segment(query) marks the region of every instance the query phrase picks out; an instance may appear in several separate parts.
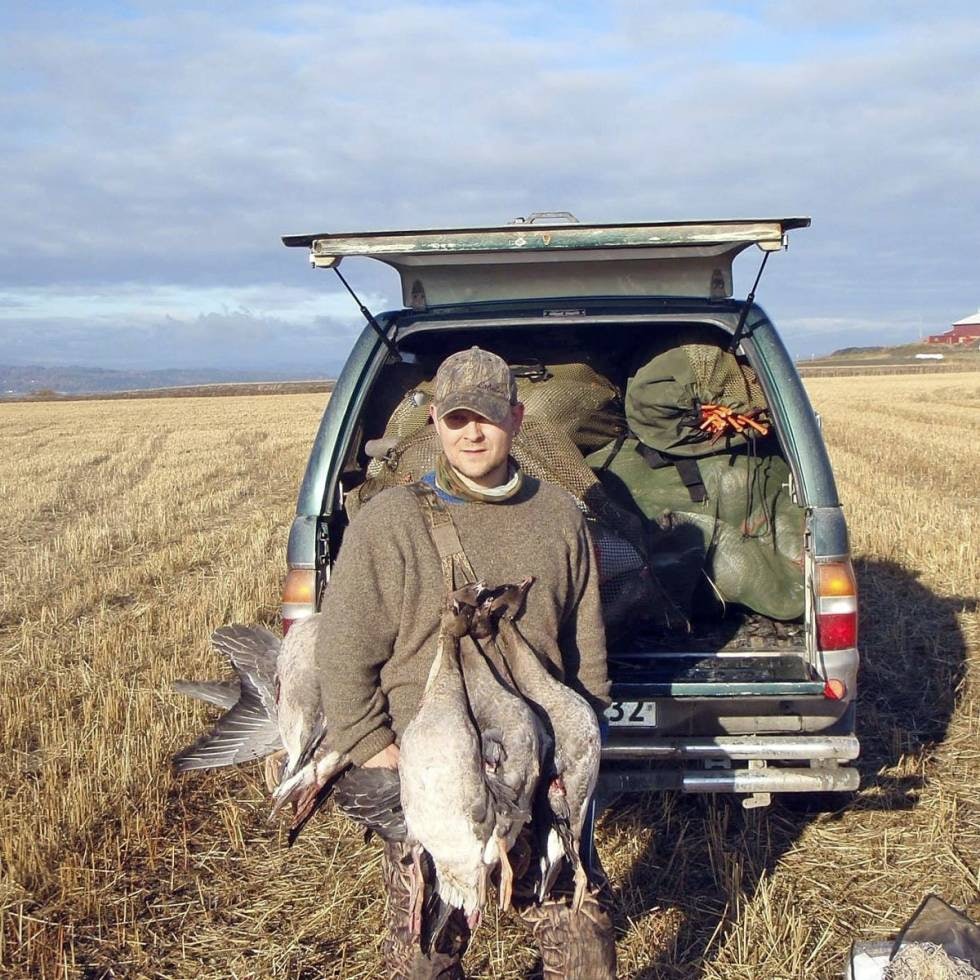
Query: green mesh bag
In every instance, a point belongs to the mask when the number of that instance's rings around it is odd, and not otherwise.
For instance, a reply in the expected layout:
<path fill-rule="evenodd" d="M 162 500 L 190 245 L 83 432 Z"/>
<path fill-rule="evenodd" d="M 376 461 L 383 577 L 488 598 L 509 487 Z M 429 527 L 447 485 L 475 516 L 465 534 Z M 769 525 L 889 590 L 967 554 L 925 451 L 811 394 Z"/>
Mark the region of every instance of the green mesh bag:
<path fill-rule="evenodd" d="M 547 422 L 553 430 L 568 437 L 580 451 L 589 452 L 605 444 L 626 428 L 619 389 L 585 362 L 570 361 L 566 363 L 525 365 L 513 365 L 519 400 L 524 404 L 527 416 L 533 420 Z M 390 411 L 381 440 L 388 446 L 401 442 L 425 427 L 434 391 L 434 381 L 417 379 Z M 371 477 L 377 475 L 378 469 L 375 465 L 367 474 Z"/>
<path fill-rule="evenodd" d="M 717 344 L 689 343 L 671 349 L 652 358 L 640 367 L 628 383 L 626 397 L 626 415 L 631 431 L 646 445 L 662 453 L 696 457 L 745 445 L 745 437 L 736 432 L 714 441 L 711 434 L 700 429 L 700 406 L 704 404 L 723 405 L 738 413 L 754 413 L 767 408 L 764 396 L 753 370 Z"/>
<path fill-rule="evenodd" d="M 610 498 L 621 507 L 634 509 L 644 516 L 650 532 L 648 555 L 650 566 L 681 609 L 688 609 L 706 577 L 717 596 L 726 603 L 738 603 L 764 615 L 780 620 L 797 619 L 804 611 L 802 557 L 804 512 L 788 496 L 789 469 L 780 455 L 753 456 L 746 453 L 722 453 L 697 459 L 707 499 L 695 503 L 675 466 L 651 467 L 637 450 L 637 440 L 627 439 L 621 444 L 613 443 L 587 457 Z"/>

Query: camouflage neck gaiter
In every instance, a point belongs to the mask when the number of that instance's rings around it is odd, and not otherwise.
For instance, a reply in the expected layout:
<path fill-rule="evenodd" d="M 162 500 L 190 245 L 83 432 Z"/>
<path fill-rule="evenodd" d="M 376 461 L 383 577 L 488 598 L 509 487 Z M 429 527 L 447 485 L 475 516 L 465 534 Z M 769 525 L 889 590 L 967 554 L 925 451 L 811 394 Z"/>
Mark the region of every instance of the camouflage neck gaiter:
<path fill-rule="evenodd" d="M 508 480 L 498 488 L 483 488 L 465 477 L 453 468 L 444 454 L 440 452 L 436 461 L 435 473 L 438 486 L 449 494 L 470 502 L 493 503 L 502 503 L 512 498 L 520 491 L 523 481 L 522 472 L 511 456 L 508 460 Z"/>

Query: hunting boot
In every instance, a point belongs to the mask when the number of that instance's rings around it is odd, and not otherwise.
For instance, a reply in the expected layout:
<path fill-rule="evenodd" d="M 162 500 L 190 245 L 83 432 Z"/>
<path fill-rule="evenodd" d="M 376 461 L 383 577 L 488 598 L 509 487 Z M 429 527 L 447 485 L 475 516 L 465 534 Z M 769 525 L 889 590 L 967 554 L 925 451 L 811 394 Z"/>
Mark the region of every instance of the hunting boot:
<path fill-rule="evenodd" d="M 532 903 L 518 910 L 521 918 L 528 928 L 540 953 L 543 980 L 616 980 L 616 958 L 613 925 L 610 917 L 597 896 L 589 892 L 585 897 L 580 911 L 574 912 L 567 898 L 550 898 L 541 904 Z"/>
<path fill-rule="evenodd" d="M 542 980 L 616 980 L 616 959 L 613 924 L 608 909 L 611 893 L 606 876 L 595 852 L 590 849 L 589 859 L 590 879 L 599 884 L 597 893 L 587 890 L 580 911 L 574 912 L 571 907 L 572 882 L 567 863 L 553 891 L 558 892 L 541 904 L 536 901 L 537 877 L 532 866 L 533 844 L 526 830 L 518 839 L 511 857 L 518 857 L 515 866 L 517 880 L 514 890 L 514 906 L 525 927 L 529 930 L 540 955 Z"/>
<path fill-rule="evenodd" d="M 411 874 L 412 864 L 411 849 L 403 843 L 385 841 L 382 862 L 382 873 L 387 895 L 387 930 L 381 949 L 387 975 L 393 980 L 464 980 L 461 960 L 468 944 L 470 932 L 462 913 L 455 909 L 428 955 L 422 952 L 419 938 L 412 935 L 411 922 Z"/>

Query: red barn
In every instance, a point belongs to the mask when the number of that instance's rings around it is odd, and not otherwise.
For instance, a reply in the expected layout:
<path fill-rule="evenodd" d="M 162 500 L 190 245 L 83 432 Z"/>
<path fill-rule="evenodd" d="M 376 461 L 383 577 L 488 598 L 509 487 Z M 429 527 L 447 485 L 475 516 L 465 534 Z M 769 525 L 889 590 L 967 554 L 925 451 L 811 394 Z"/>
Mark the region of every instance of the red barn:
<path fill-rule="evenodd" d="M 949 331 L 942 334 L 932 335 L 927 338 L 927 342 L 931 344 L 941 344 L 950 345 L 969 344 L 973 345 L 980 342 L 980 311 L 977 313 L 954 323 Z"/>

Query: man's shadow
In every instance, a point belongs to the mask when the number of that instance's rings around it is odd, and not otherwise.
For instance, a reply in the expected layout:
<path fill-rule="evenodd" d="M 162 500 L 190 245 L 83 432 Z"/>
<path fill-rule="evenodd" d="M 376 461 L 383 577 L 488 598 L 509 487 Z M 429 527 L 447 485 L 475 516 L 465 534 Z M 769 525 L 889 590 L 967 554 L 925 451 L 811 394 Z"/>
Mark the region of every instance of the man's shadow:
<path fill-rule="evenodd" d="M 858 684 L 857 731 L 861 744 L 859 792 L 842 800 L 838 794 L 801 797 L 792 793 L 774 797 L 774 806 L 746 812 L 736 798 L 664 794 L 622 798 L 604 813 L 597 838 L 600 852 L 614 855 L 638 840 L 644 841 L 625 876 L 614 874 L 616 928 L 622 935 L 651 914 L 661 919 L 647 925 L 653 941 L 645 943 L 651 959 L 629 974 L 639 980 L 701 976 L 707 955 L 736 920 L 738 907 L 790 849 L 813 816 L 806 807 L 859 810 L 908 809 L 916 806 L 921 777 L 878 774 L 903 759 L 925 756 L 944 739 L 957 703 L 957 691 L 965 669 L 966 645 L 955 614 L 977 609 L 976 597 L 940 598 L 917 581 L 917 574 L 888 561 L 858 561 L 861 663 Z"/>

